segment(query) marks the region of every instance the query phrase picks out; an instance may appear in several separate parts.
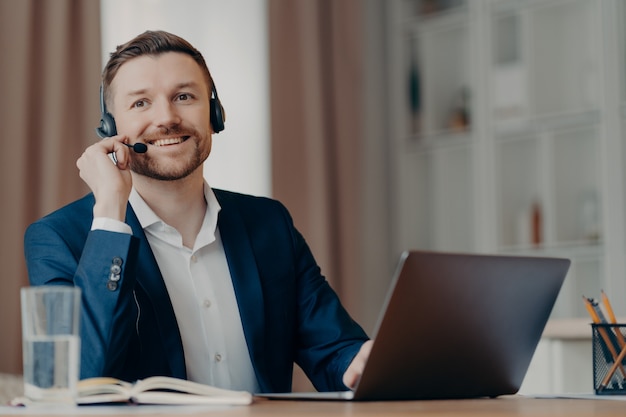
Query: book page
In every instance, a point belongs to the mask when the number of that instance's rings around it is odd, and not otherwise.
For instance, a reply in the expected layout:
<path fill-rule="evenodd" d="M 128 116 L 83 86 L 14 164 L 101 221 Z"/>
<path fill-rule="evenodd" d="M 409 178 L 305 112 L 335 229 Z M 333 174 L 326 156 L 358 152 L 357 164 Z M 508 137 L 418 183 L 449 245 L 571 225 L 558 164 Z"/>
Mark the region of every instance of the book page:
<path fill-rule="evenodd" d="M 78 395 L 77 404 L 118 402 L 127 402 L 130 397 L 132 384 L 118 379 L 106 377 L 97 377 L 95 378 L 90 378 L 79 381 L 77 385 Z"/>
<path fill-rule="evenodd" d="M 252 403 L 253 398 L 251 394 L 245 391 L 237 391 L 219 388 L 177 378 L 161 376 L 156 376 L 140 380 L 133 384 L 113 378 L 91 378 L 79 381 L 78 386 L 79 395 L 77 400 L 77 404 L 89 404 L 123 402 L 129 402 L 147 404 L 204 404 L 243 405 Z"/>
<path fill-rule="evenodd" d="M 234 397 L 251 395 L 244 391 L 236 391 L 219 388 L 191 381 L 169 377 L 159 376 L 154 376 L 139 381 L 132 387 L 132 395 L 136 395 L 141 392 L 152 391 L 174 390 L 179 392 L 204 396 L 215 396 Z"/>

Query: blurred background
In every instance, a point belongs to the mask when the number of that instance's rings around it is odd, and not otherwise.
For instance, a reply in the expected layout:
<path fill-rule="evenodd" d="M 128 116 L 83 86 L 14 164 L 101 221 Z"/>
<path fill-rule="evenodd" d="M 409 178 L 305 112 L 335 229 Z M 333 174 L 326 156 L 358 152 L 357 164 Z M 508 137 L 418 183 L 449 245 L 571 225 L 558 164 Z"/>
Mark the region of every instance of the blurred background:
<path fill-rule="evenodd" d="M 77 174 L 75 162 L 85 147 L 97 140 L 94 130 L 99 121 L 98 93 L 101 69 L 115 46 L 148 29 L 165 29 L 186 38 L 205 55 L 227 114 L 226 130 L 214 137 L 214 150 L 204 168 L 209 183 L 214 187 L 277 198 L 288 207 L 325 273 L 352 315 L 372 335 L 398 256 L 406 249 L 569 257 L 572 267 L 525 381 L 524 391 L 538 392 L 592 391 L 591 333 L 581 295 L 596 297 L 605 289 L 618 315 L 626 317 L 626 173 L 623 167 L 626 111 L 626 0 L 301 0 L 88 0 L 0 0 L 0 89 L 2 100 L 2 231 L 0 261 L 5 270 L 0 298 L 0 373 L 21 373 L 19 288 L 27 284 L 21 237 L 27 224 L 88 192 Z"/>

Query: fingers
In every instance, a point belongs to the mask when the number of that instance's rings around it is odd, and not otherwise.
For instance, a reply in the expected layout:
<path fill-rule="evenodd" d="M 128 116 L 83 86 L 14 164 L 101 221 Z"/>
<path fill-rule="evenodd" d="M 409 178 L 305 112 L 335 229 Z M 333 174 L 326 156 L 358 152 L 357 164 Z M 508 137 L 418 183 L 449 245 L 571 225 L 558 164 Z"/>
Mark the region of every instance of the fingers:
<path fill-rule="evenodd" d="M 122 135 L 118 135 L 101 141 L 98 143 L 104 148 L 106 153 L 111 156 L 118 168 L 123 170 L 128 168 L 129 162 L 129 149 L 124 143 L 127 139 L 127 137 Z"/>
<path fill-rule="evenodd" d="M 127 148 L 123 143 L 127 138 L 121 135 L 104 139 L 88 147 L 77 161 L 77 166 L 81 171 L 85 168 L 94 163 L 101 169 L 107 168 L 111 168 L 111 162 L 117 165 L 117 169 L 127 169 L 129 162 L 129 153 Z"/>
<path fill-rule="evenodd" d="M 351 363 L 346 371 L 343 376 L 343 382 L 348 388 L 353 389 L 356 385 L 362 374 L 366 363 L 370 353 L 373 342 L 371 339 L 362 345 L 359 351 Z"/>

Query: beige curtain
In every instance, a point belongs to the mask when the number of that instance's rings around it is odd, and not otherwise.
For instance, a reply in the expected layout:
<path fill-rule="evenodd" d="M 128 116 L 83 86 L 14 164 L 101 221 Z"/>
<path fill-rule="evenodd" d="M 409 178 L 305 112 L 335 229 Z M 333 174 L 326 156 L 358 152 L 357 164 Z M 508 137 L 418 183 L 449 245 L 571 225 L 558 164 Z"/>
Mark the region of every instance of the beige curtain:
<path fill-rule="evenodd" d="M 365 186 L 360 181 L 362 154 L 362 90 L 363 86 L 362 43 L 362 9 L 364 2 L 357 0 L 269 0 L 269 30 L 273 196 L 285 203 L 293 215 L 296 225 L 306 238 L 323 272 L 339 294 L 346 308 L 354 315 L 359 316 L 359 252 L 360 196 Z M 302 377 L 296 374 L 294 389 L 302 389 Z"/>
<path fill-rule="evenodd" d="M 0 95 L 2 102 L 0 117 L 2 148 L 0 155 L 0 188 L 2 195 L 1 237 L 0 262 L 2 269 L 0 299 L 0 372 L 21 373 L 21 339 L 19 301 L 19 288 L 27 284 L 27 279 L 23 254 L 23 234 L 26 226 L 39 217 L 86 193 L 87 189 L 78 176 L 75 162 L 86 146 L 96 140 L 94 129 L 99 120 L 98 90 L 101 67 L 100 42 L 99 0 L 0 0 Z"/>
<path fill-rule="evenodd" d="M 271 121 L 272 131 L 272 179 L 273 195 L 288 206 L 297 225 L 309 243 L 326 276 L 339 293 L 348 310 L 358 306 L 353 289 L 358 275 L 358 252 L 359 200 L 364 184 L 360 183 L 362 107 L 361 4 L 360 0 L 319 0 L 315 1 L 269 0 Z"/>

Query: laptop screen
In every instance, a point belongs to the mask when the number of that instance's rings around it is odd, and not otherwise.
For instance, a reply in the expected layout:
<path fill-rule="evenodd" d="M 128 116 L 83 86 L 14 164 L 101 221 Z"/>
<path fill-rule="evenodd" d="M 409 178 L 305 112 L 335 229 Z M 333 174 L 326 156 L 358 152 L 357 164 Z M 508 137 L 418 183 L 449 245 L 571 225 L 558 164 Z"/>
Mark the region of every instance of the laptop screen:
<path fill-rule="evenodd" d="M 567 259 L 411 251 L 402 255 L 375 334 L 375 341 L 363 374 L 354 395 L 356 400 L 377 399 L 465 398 L 510 394 L 518 392 L 570 264 Z"/>

